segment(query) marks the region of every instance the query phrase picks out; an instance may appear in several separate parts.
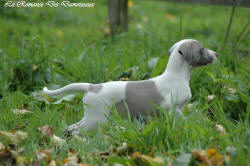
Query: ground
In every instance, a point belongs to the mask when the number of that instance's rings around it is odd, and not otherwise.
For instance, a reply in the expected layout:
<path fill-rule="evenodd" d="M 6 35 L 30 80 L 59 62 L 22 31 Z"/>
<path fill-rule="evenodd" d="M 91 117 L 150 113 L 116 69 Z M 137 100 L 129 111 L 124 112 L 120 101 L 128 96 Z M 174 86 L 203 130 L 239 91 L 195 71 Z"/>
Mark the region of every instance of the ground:
<path fill-rule="evenodd" d="M 126 165 L 192 165 L 196 164 L 217 165 L 248 165 L 250 152 L 250 133 L 249 128 L 250 106 L 250 84 L 249 37 L 245 32 L 242 38 L 237 42 L 237 37 L 248 20 L 250 12 L 248 8 L 236 8 L 228 41 L 224 46 L 224 38 L 232 7 L 146 1 L 129 1 L 129 10 L 130 22 L 129 31 L 111 38 L 107 18 L 107 5 L 105 1 L 98 1 L 94 8 L 75 9 L 63 8 L 4 8 L 1 1 L 0 16 L 0 143 L 0 163 L 7 164 L 13 163 L 22 164 L 60 164 L 81 163 L 97 165 L 120 163 Z M 173 116 L 165 110 L 161 110 L 162 114 L 159 119 L 142 122 L 132 119 L 123 119 L 115 113 L 110 117 L 110 123 L 106 125 L 100 125 L 96 131 L 88 132 L 83 132 L 83 136 L 66 137 L 63 132 L 67 126 L 80 120 L 83 116 L 82 99 L 83 93 L 68 95 L 62 101 L 60 98 L 52 99 L 42 95 L 39 91 L 45 86 L 56 88 L 74 82 L 85 82 L 98 83 L 113 80 L 137 80 L 146 79 L 160 74 L 165 68 L 168 58 L 168 50 L 173 43 L 185 38 L 193 38 L 199 40 L 208 48 L 216 51 L 220 56 L 215 64 L 207 67 L 195 69 L 192 74 L 190 84 L 193 96 L 189 104 L 184 111 L 185 119 L 180 119 Z M 156 66 L 152 65 L 152 58 L 159 58 Z M 32 111 L 20 114 L 20 110 Z"/>

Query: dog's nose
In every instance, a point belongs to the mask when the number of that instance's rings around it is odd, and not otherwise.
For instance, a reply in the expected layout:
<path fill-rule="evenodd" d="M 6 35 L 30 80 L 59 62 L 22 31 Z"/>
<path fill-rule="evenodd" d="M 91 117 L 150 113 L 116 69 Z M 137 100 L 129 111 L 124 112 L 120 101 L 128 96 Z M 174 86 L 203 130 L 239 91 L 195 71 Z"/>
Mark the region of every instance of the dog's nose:
<path fill-rule="evenodd" d="M 215 54 L 217 58 L 219 56 L 216 52 Z"/>

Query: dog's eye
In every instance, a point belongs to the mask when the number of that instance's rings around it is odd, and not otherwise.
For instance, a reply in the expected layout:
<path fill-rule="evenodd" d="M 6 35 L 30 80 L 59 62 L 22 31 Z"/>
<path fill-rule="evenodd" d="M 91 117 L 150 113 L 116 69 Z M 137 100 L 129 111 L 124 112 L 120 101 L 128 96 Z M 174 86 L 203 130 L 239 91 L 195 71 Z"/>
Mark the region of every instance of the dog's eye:
<path fill-rule="evenodd" d="M 178 53 L 182 55 L 183 57 L 183 53 L 179 50 L 178 49 Z"/>

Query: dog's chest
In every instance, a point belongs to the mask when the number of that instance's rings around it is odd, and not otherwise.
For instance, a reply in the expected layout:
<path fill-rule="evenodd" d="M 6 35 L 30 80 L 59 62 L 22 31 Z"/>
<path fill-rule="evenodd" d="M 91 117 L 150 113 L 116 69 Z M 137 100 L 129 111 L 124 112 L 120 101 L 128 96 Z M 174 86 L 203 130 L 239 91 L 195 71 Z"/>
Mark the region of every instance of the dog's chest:
<path fill-rule="evenodd" d="M 190 99 L 192 95 L 191 94 L 191 93 L 188 82 L 175 80 L 177 81 L 169 81 L 168 83 L 160 85 L 159 84 L 157 85 L 161 88 L 158 88 L 160 93 L 163 98 L 160 104 L 161 107 L 167 109 L 167 110 L 171 109 L 171 107 L 174 103 L 178 108 L 182 108 Z"/>

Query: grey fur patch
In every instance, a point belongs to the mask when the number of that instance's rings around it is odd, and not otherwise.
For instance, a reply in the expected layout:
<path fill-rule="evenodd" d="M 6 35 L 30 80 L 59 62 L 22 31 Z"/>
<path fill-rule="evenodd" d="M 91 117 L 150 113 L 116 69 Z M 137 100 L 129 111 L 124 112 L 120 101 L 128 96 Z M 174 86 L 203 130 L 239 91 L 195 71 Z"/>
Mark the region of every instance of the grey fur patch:
<path fill-rule="evenodd" d="M 189 64 L 196 67 L 197 66 L 202 66 L 212 62 L 213 60 L 212 55 L 210 55 L 207 49 L 205 49 L 203 45 L 197 41 L 193 40 L 195 41 L 186 42 L 181 45 L 178 51 L 179 51 L 180 55 L 181 53 L 185 59 L 188 63 Z"/>
<path fill-rule="evenodd" d="M 126 106 L 127 105 L 131 117 L 147 117 L 148 113 L 149 114 L 153 115 L 158 114 L 155 110 L 157 109 L 153 106 L 153 103 L 157 105 L 159 105 L 161 101 L 162 98 L 158 91 L 154 82 L 149 80 L 145 80 L 147 81 L 133 81 L 129 82 L 126 86 L 125 95 L 126 96 L 125 100 L 120 101 L 117 103 L 115 105 L 119 113 L 123 115 L 127 115 L 127 111 Z"/>
<path fill-rule="evenodd" d="M 102 88 L 102 84 L 90 84 L 89 86 L 89 90 L 87 91 L 94 93 L 98 93 Z"/>

